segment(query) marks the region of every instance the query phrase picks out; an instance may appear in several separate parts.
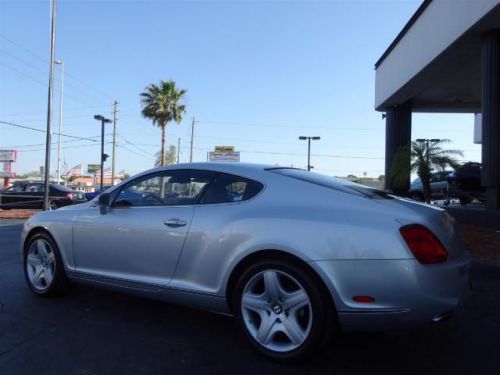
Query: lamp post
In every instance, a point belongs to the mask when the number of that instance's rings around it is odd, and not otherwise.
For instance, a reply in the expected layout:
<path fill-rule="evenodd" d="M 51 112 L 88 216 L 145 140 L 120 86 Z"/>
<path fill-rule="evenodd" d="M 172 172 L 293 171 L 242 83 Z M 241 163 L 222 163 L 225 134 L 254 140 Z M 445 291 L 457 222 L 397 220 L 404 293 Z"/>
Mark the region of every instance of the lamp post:
<path fill-rule="evenodd" d="M 63 61 L 59 60 L 55 60 L 54 63 L 61 66 L 61 80 L 60 89 L 59 112 L 59 117 L 58 138 L 58 142 L 57 165 L 57 184 L 60 184 L 61 174 L 61 140 L 62 124 L 63 118 L 62 120 L 63 110 L 63 99 L 64 77 L 64 65 Z"/>
<path fill-rule="evenodd" d="M 101 121 L 101 168 L 100 185 L 100 189 L 101 193 L 103 189 L 104 167 L 104 163 L 105 159 L 107 159 L 108 155 L 104 154 L 104 136 L 105 124 L 110 122 L 111 124 L 112 120 L 108 119 L 101 115 L 95 115 L 94 118 L 96 120 Z"/>
<path fill-rule="evenodd" d="M 311 144 L 311 140 L 318 140 L 322 139 L 318 136 L 299 136 L 299 140 L 307 140 L 308 142 L 308 157 L 307 170 L 310 171 L 312 167 L 310 163 L 310 154 Z"/>

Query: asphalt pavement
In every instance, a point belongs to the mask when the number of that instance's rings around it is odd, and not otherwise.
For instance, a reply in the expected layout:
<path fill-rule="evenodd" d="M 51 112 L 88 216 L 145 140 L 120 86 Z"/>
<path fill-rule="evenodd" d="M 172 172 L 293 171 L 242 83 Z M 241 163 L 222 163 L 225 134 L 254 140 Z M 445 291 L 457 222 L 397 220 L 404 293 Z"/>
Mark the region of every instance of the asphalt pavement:
<path fill-rule="evenodd" d="M 33 295 L 25 285 L 18 248 L 21 225 L 0 220 L 0 374 L 200 374 L 404 374 L 498 374 L 500 366 L 500 269 L 476 263 L 472 267 L 474 282 L 473 293 L 461 312 L 453 319 L 441 325 L 407 332 L 376 334 L 341 334 L 328 346 L 308 362 L 291 365 L 279 364 L 265 359 L 248 345 L 232 318 L 126 295 L 80 286 L 64 297 L 45 299 Z"/>

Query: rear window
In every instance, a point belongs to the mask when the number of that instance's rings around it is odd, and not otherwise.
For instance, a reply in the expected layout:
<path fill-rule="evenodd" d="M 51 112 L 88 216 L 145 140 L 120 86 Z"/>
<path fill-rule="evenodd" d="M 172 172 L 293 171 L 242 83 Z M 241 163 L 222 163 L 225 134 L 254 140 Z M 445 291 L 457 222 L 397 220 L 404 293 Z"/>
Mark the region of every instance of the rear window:
<path fill-rule="evenodd" d="M 204 204 L 225 203 L 229 203 L 249 200 L 259 193 L 264 186 L 258 182 L 242 177 L 223 173 L 219 173 L 213 180 L 203 196 L 200 203 Z"/>
<path fill-rule="evenodd" d="M 340 191 L 351 194 L 363 195 L 364 196 L 375 199 L 394 199 L 392 196 L 383 191 L 342 179 L 328 176 L 304 170 L 291 168 L 269 168 L 268 171 L 292 178 L 331 189 Z"/>

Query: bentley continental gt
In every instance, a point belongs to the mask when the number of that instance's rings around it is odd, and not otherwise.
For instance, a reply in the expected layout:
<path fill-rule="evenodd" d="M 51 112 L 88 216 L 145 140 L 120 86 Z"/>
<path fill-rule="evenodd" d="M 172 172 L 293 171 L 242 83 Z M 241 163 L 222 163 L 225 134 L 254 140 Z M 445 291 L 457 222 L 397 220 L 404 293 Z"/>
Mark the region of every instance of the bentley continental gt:
<path fill-rule="evenodd" d="M 240 163 L 191 163 L 161 167 L 138 174 L 103 193 L 90 202 L 39 213 L 24 223 L 21 248 L 25 278 L 29 287 L 35 294 L 48 297 L 66 291 L 71 283 L 87 283 L 235 316 L 251 345 L 269 357 L 283 361 L 300 359 L 314 352 L 335 332 L 403 330 L 439 322 L 453 315 L 469 292 L 469 257 L 458 235 L 453 218 L 442 209 L 392 196 L 365 186 L 299 169 Z"/>

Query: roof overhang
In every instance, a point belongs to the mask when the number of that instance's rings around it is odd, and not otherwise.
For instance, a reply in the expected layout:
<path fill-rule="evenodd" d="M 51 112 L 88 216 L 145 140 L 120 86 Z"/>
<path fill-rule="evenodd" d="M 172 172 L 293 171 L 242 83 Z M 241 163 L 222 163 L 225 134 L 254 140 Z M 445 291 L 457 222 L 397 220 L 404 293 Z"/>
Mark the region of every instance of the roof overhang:
<path fill-rule="evenodd" d="M 481 46 L 482 34 L 486 31 L 500 27 L 500 0 L 468 0 L 460 1 L 438 0 L 425 0 L 414 15 L 375 65 L 376 73 L 375 108 L 379 111 L 384 111 L 390 107 L 397 106 L 411 99 L 413 112 L 453 112 L 476 113 L 481 111 Z"/>

